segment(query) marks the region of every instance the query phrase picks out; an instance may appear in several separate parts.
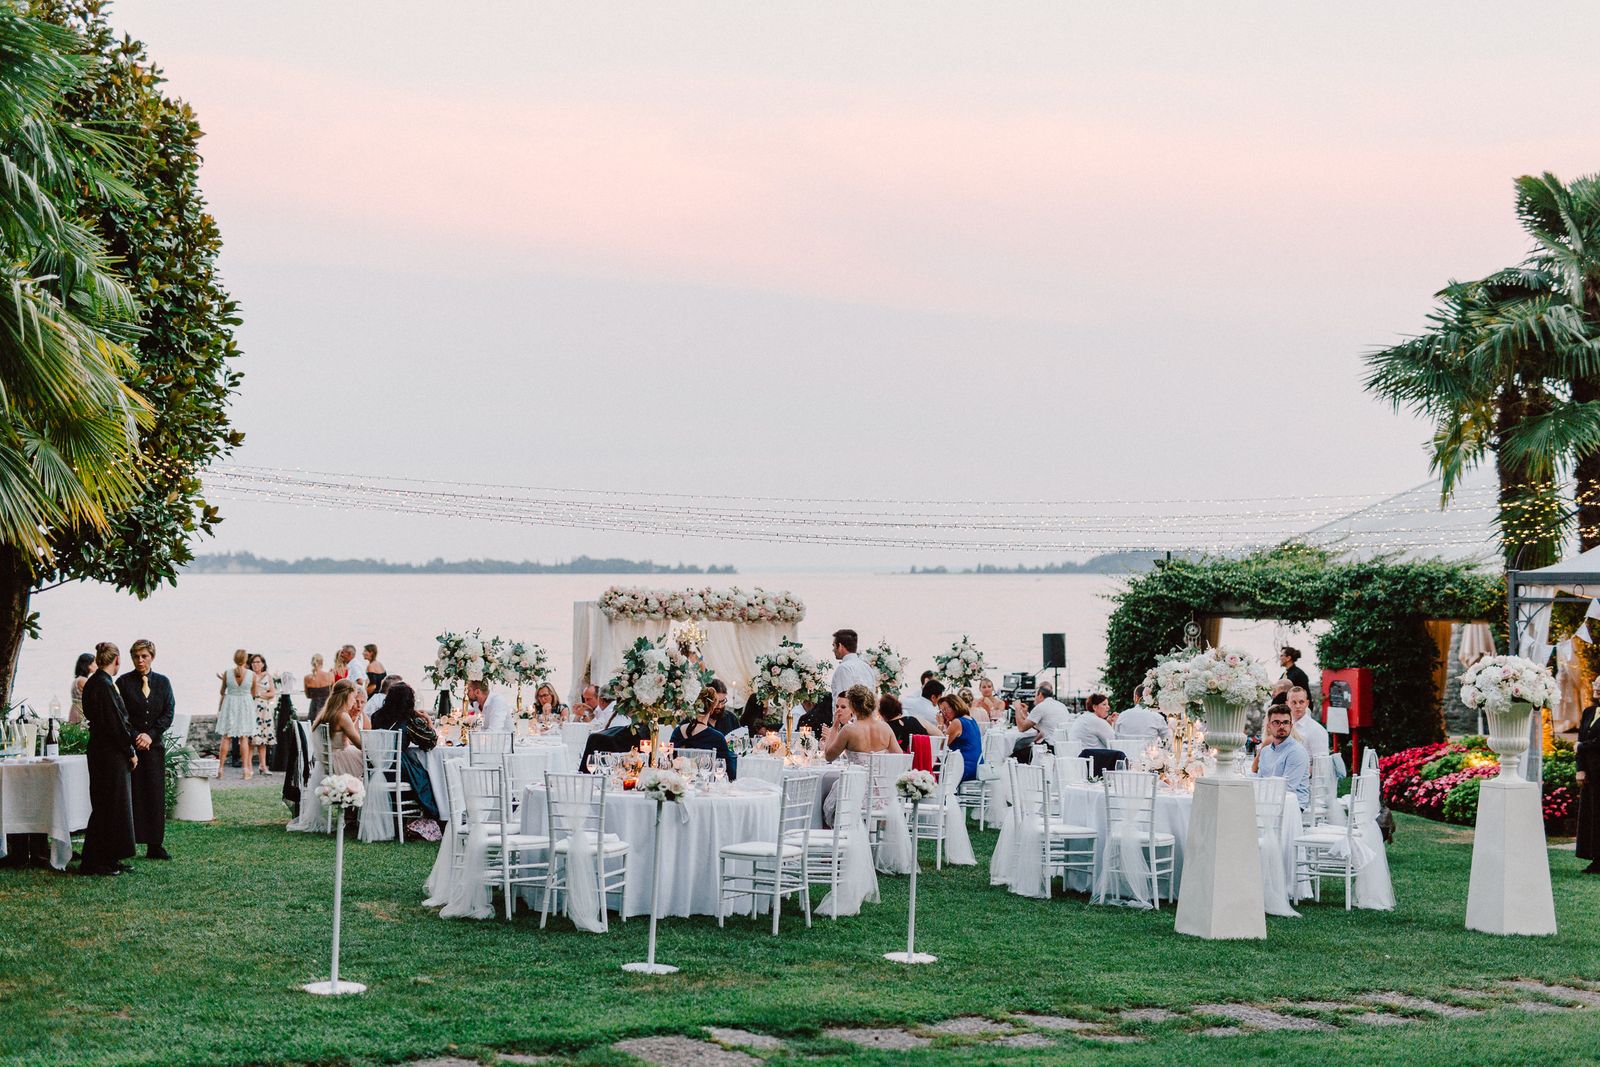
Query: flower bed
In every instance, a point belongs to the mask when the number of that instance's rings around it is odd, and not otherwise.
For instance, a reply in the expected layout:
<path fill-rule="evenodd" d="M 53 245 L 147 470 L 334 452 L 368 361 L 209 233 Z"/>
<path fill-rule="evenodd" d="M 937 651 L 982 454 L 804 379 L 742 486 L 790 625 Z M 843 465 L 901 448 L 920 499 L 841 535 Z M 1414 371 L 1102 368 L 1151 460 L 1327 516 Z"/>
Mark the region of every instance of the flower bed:
<path fill-rule="evenodd" d="M 1390 808 L 1456 824 L 1474 825 L 1482 782 L 1499 774 L 1499 761 L 1482 737 L 1467 737 L 1460 743 L 1441 743 L 1409 748 L 1379 759 L 1382 801 Z M 1543 777 L 1543 807 L 1547 830 L 1555 833 L 1576 811 L 1575 757 L 1570 748 L 1560 748 L 1545 757 Z"/>

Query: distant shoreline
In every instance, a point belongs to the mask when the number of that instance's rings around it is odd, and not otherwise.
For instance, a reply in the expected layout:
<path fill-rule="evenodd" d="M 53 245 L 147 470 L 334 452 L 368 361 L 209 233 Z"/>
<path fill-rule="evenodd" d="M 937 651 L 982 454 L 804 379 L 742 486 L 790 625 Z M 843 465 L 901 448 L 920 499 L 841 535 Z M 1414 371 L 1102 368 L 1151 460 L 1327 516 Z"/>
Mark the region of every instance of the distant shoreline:
<path fill-rule="evenodd" d="M 1100 554 L 1082 562 L 1047 563 L 1035 566 L 1022 565 L 1008 566 L 981 564 L 974 568 L 954 570 L 947 567 L 912 567 L 907 573 L 911 575 L 1063 575 L 1086 574 L 1109 575 L 1139 574 L 1152 570 L 1158 562 L 1167 559 L 1199 559 L 1201 554 L 1193 551 L 1133 550 Z"/>
<path fill-rule="evenodd" d="M 258 557 L 248 552 L 199 555 L 182 571 L 189 575 L 268 574 L 298 575 L 309 574 L 630 574 L 655 575 L 733 575 L 737 573 L 731 565 L 659 564 L 649 560 L 639 561 L 615 558 L 599 559 L 583 556 L 557 563 L 479 559 L 448 561 L 438 558 L 419 564 L 370 559 L 335 559 L 323 557 L 305 557 L 293 561 Z"/>

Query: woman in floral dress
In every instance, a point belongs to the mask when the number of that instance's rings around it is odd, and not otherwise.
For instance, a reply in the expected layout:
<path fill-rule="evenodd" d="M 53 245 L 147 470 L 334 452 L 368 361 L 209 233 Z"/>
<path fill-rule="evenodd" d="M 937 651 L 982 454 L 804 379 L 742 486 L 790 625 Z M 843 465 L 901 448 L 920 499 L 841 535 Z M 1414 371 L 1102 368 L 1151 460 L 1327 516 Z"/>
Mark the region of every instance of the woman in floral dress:
<path fill-rule="evenodd" d="M 256 732 L 252 737 L 258 757 L 259 771 L 263 774 L 270 773 L 268 763 L 268 750 L 275 742 L 277 692 L 263 655 L 256 653 L 249 656 L 249 667 L 253 674 L 252 689 L 256 720 Z"/>

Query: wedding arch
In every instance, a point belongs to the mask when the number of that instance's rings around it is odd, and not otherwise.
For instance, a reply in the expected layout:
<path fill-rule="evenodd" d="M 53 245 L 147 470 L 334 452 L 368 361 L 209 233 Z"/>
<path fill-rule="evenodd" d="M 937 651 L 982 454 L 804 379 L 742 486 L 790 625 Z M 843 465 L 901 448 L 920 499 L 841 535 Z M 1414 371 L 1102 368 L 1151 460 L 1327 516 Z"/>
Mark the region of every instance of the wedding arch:
<path fill-rule="evenodd" d="M 1445 731 L 1441 700 L 1450 623 L 1494 620 L 1497 641 L 1505 645 L 1502 579 L 1464 563 L 1441 561 L 1345 560 L 1327 550 L 1294 543 L 1243 557 L 1168 561 L 1147 574 L 1133 576 L 1113 599 L 1118 603 L 1108 623 L 1105 682 L 1113 693 L 1129 694 L 1158 656 L 1183 645 L 1185 625 L 1198 622 L 1206 643 L 1215 643 L 1222 618 L 1272 619 L 1302 625 L 1320 619 L 1329 621 L 1331 630 L 1316 641 L 1317 661 L 1326 668 L 1371 667 L 1378 720 L 1368 737 L 1384 753 L 1443 739 Z"/>
<path fill-rule="evenodd" d="M 596 600 L 574 602 L 572 701 L 576 702 L 586 684 L 602 684 L 617 674 L 625 650 L 641 637 L 657 638 L 692 625 L 699 631 L 702 660 L 729 688 L 729 704 L 735 708 L 747 698 L 756 657 L 776 651 L 784 638 L 795 639 L 798 624 L 805 616 L 804 603 L 786 591 L 744 590 L 737 587 L 668 590 L 612 586 Z"/>

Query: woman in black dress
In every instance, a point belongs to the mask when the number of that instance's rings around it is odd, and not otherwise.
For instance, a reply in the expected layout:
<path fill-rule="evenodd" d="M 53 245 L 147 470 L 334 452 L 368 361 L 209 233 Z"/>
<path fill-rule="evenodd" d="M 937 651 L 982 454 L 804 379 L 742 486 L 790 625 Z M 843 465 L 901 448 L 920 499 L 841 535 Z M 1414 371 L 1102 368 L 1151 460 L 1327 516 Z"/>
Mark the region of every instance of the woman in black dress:
<path fill-rule="evenodd" d="M 1600 718 L 1600 677 L 1592 685 L 1592 695 L 1596 701 L 1585 708 L 1581 714 L 1576 751 L 1577 776 L 1580 792 L 1576 852 L 1578 858 L 1591 861 L 1583 872 L 1600 874 L 1600 776 Z M 1587 784 L 1591 779 L 1597 784 L 1592 788 Z"/>

